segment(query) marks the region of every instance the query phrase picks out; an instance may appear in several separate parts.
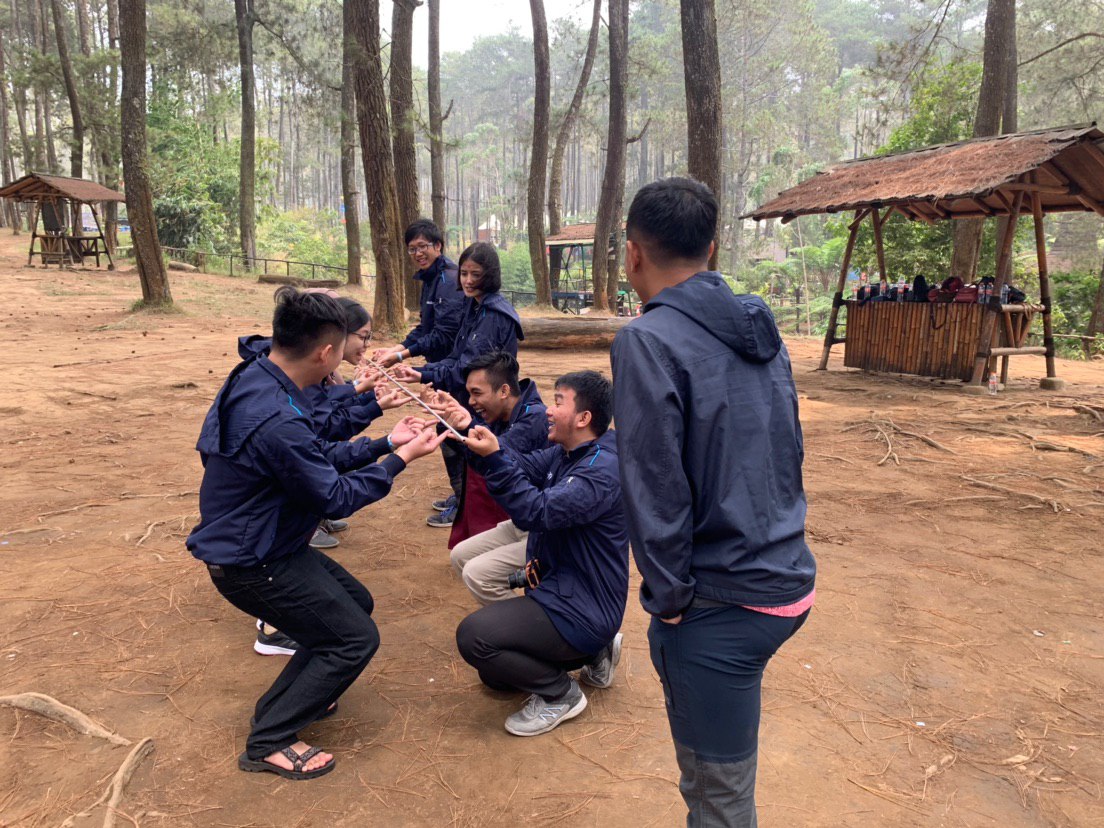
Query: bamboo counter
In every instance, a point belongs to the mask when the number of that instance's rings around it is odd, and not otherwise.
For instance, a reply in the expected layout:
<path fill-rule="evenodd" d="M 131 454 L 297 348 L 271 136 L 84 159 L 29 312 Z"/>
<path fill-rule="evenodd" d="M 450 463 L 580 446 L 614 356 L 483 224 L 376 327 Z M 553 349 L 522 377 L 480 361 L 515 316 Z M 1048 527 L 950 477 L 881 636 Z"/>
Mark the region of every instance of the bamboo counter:
<path fill-rule="evenodd" d="M 871 371 L 909 374 L 947 379 L 971 380 L 975 360 L 979 353 L 990 353 L 989 371 L 996 356 L 1006 359 L 1002 374 L 1007 374 L 1007 356 L 1042 355 L 1046 349 L 1024 346 L 1035 313 L 1043 308 L 1036 305 L 1003 305 L 998 327 L 1000 340 L 992 348 L 979 342 L 985 310 L 983 306 L 975 303 L 856 302 L 847 300 L 844 364 L 848 367 Z"/>

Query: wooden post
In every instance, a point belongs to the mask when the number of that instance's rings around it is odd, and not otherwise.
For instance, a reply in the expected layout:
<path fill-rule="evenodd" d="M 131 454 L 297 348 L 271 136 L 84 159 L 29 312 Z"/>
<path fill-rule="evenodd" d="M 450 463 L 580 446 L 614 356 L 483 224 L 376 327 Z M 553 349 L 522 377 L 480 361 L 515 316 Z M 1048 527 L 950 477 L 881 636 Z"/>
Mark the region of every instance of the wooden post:
<path fill-rule="evenodd" d="M 1041 387 L 1052 390 L 1059 390 L 1065 384 L 1056 375 L 1054 337 L 1051 311 L 1052 299 L 1049 278 L 1041 198 L 1040 194 L 1034 193 L 1032 197 L 1032 207 L 1040 287 L 1040 300 L 1043 307 L 1043 318 L 1045 355 L 1047 378 L 1041 381 Z"/>
<path fill-rule="evenodd" d="M 878 266 L 881 280 L 888 282 L 882 232 L 882 226 L 885 220 L 891 215 L 891 211 L 887 211 L 884 216 L 879 216 L 878 209 L 871 209 L 871 217 L 873 226 Z"/>
<path fill-rule="evenodd" d="M 100 240 L 103 242 L 104 250 L 109 261 L 108 270 L 112 272 L 115 268 L 111 251 L 99 220 L 97 211 L 95 205 L 90 202 L 89 206 L 95 221 Z M 97 253 L 97 266 L 99 266 L 99 257 Z"/>
<path fill-rule="evenodd" d="M 843 293 L 860 222 L 864 216 L 863 211 L 856 211 L 856 218 L 850 226 L 850 231 L 841 266 L 840 277 L 837 284 L 837 290 L 834 295 L 830 316 L 820 363 L 817 370 L 826 370 L 832 346 L 836 343 L 836 338 L 839 309 L 843 303 Z"/>
<path fill-rule="evenodd" d="M 1001 237 L 992 296 L 984 314 L 977 344 L 977 350 L 971 384 L 980 384 L 986 380 L 985 373 L 987 369 L 994 338 L 998 331 L 996 322 L 1000 307 L 1000 295 L 1010 263 L 1016 228 L 1025 194 L 1021 189 L 1016 194 L 1005 232 Z"/>
<path fill-rule="evenodd" d="M 35 241 L 37 237 L 37 229 L 39 220 L 40 208 L 40 203 L 37 199 L 34 203 L 33 216 L 31 231 L 31 237 L 28 255 L 28 266 L 31 266 L 33 262 L 34 249 Z"/>

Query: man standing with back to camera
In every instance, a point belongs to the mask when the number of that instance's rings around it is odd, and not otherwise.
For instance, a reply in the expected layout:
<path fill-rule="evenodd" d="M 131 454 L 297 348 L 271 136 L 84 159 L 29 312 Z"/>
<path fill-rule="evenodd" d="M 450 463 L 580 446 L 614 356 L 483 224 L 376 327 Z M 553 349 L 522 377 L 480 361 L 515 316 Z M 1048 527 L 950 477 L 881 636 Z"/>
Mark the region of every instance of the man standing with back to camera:
<path fill-rule="evenodd" d="M 707 186 L 689 179 L 671 178 L 647 185 L 635 195 L 627 217 L 626 275 L 644 303 L 644 315 L 617 334 L 611 353 L 620 473 L 632 551 L 643 578 L 640 601 L 652 617 L 649 633 L 652 660 L 662 682 L 681 777 L 680 790 L 689 809 L 687 826 L 757 826 L 754 797 L 762 674 L 771 656 L 806 621 L 814 599 L 815 562 L 804 540 L 806 504 L 801 473 L 803 446 L 790 362 L 769 309 L 757 296 L 735 296 L 720 274 L 707 270 L 717 229 L 717 202 Z"/>

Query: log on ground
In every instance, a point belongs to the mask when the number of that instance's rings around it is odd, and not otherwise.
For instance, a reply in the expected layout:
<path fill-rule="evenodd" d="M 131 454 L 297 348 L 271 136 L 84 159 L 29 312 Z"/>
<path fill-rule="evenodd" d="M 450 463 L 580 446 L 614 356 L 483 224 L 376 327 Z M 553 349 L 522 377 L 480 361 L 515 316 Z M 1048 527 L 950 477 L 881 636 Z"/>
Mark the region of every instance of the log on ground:
<path fill-rule="evenodd" d="M 522 318 L 525 337 L 518 345 L 523 348 L 545 349 L 609 348 L 617 332 L 632 320 L 625 317 L 566 317 L 560 318 Z"/>
<path fill-rule="evenodd" d="M 344 283 L 342 281 L 334 279 L 308 279 L 292 276 L 269 274 L 264 274 L 258 277 L 258 282 L 266 284 L 291 285 L 297 287 L 330 288 L 335 288 L 342 287 Z"/>

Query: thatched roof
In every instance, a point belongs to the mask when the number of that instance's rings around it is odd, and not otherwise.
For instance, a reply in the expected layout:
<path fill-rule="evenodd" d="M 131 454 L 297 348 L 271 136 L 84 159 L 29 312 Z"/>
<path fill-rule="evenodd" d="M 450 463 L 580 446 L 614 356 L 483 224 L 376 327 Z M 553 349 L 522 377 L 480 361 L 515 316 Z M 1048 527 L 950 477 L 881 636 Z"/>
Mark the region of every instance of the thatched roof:
<path fill-rule="evenodd" d="M 83 202 L 126 201 L 122 194 L 94 182 L 82 179 L 36 173 L 31 173 L 18 179 L 0 190 L 0 198 L 9 198 L 18 201 L 32 201 L 62 198 Z"/>
<path fill-rule="evenodd" d="M 951 218 L 979 217 L 1008 214 L 1018 191 L 1026 192 L 1023 210 L 1031 211 L 1031 199 L 1038 198 L 1043 212 L 1094 211 L 1104 216 L 1104 134 L 1094 124 L 982 138 L 841 163 L 783 192 L 742 218 L 791 220 L 797 216 L 884 207 L 895 208 L 908 218 L 930 221 Z"/>

